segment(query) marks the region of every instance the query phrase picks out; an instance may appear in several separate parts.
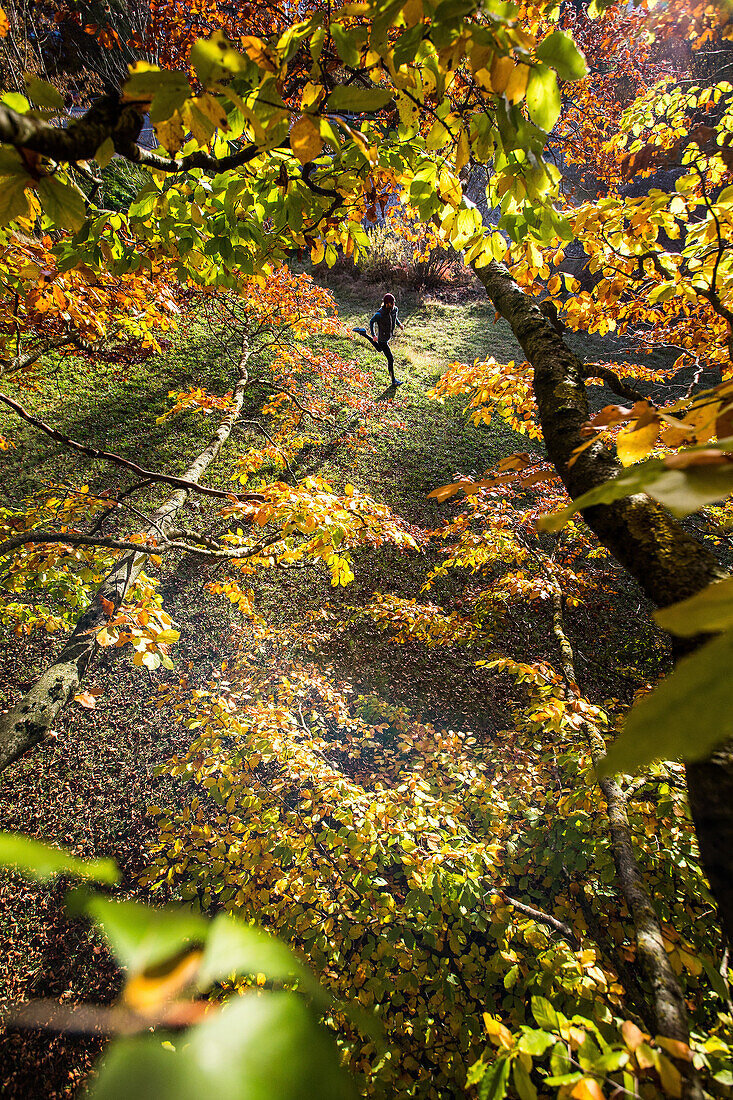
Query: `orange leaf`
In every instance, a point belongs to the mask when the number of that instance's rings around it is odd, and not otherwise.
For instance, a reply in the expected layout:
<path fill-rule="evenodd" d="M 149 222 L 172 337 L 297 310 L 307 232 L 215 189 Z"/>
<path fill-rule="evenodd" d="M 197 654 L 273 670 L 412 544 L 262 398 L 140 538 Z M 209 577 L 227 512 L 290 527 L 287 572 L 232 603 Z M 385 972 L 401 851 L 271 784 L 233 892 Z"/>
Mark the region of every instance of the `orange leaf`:
<path fill-rule="evenodd" d="M 626 1021 L 622 1024 L 621 1029 L 625 1043 L 629 1050 L 634 1051 L 644 1042 L 647 1037 L 632 1021 Z"/>
<path fill-rule="evenodd" d="M 733 461 L 733 457 L 729 453 L 710 448 L 702 450 L 687 452 L 680 452 L 667 456 L 664 460 L 664 466 L 675 469 L 683 469 L 691 466 L 714 465 L 724 464 Z"/>
<path fill-rule="evenodd" d="M 428 498 L 432 498 L 436 499 L 441 503 L 450 498 L 466 486 L 474 484 L 466 480 L 437 488 L 427 494 Z"/>
<path fill-rule="evenodd" d="M 596 428 L 604 426 L 613 425 L 628 420 L 632 413 L 632 409 L 624 406 L 611 404 L 604 407 L 590 419 L 584 427 L 589 427 Z"/>
<path fill-rule="evenodd" d="M 589 1077 L 585 1077 L 580 1080 L 572 1090 L 570 1095 L 577 1100 L 604 1100 L 604 1094 L 595 1079 Z"/>
<path fill-rule="evenodd" d="M 80 704 L 84 709 L 95 709 L 96 705 L 96 698 L 90 691 L 85 691 L 74 695 L 74 701 Z"/>

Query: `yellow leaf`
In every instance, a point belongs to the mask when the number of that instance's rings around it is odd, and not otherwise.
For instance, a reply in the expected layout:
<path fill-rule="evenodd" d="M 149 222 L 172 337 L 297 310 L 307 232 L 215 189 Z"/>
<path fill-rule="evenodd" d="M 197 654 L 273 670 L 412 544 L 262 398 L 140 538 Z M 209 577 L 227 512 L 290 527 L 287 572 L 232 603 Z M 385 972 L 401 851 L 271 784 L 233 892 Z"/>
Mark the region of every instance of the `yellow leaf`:
<path fill-rule="evenodd" d="M 623 466 L 628 466 L 645 458 L 655 445 L 659 434 L 660 424 L 656 419 L 638 430 L 626 429 L 619 433 L 616 442 L 618 457 Z"/>
<path fill-rule="evenodd" d="M 295 155 L 301 163 L 305 164 L 315 159 L 320 153 L 323 147 L 323 141 L 319 131 L 312 119 L 307 116 L 303 115 L 295 123 L 290 133 L 290 145 Z"/>
<path fill-rule="evenodd" d="M 276 72 L 276 68 L 266 53 L 265 43 L 259 37 L 246 35 L 241 37 L 241 43 L 247 55 L 259 68 L 272 73 Z"/>
<path fill-rule="evenodd" d="M 195 99 L 195 104 L 198 108 L 212 123 L 217 128 L 226 128 L 226 113 L 218 100 L 208 93 L 205 93 Z"/>
<path fill-rule="evenodd" d="M 497 55 L 492 63 L 490 71 L 490 77 L 492 89 L 496 94 L 503 94 L 513 73 L 515 67 L 514 62 L 511 57 L 498 57 Z"/>
<path fill-rule="evenodd" d="M 172 964 L 156 967 L 152 973 L 143 972 L 132 976 L 126 985 L 123 994 L 123 1001 L 138 1013 L 155 1015 L 160 1007 L 174 998 L 192 983 L 198 971 L 203 954 L 199 949 L 187 953 L 183 958 L 173 960 Z"/>
<path fill-rule="evenodd" d="M 682 1096 L 682 1078 L 680 1073 L 674 1065 L 663 1055 L 659 1054 L 656 1058 L 656 1067 L 664 1092 L 668 1095 L 676 1098 Z"/>
<path fill-rule="evenodd" d="M 175 111 L 170 119 L 155 124 L 155 129 L 160 145 L 173 155 L 179 151 L 184 142 L 184 131 L 181 117 L 179 112 Z"/>
<path fill-rule="evenodd" d="M 675 1058 L 679 1060 L 688 1061 L 692 1061 L 693 1055 L 691 1048 L 682 1041 L 662 1036 L 655 1036 L 655 1043 L 660 1046 Z"/>
<path fill-rule="evenodd" d="M 530 71 L 529 66 L 522 64 L 518 64 L 514 68 L 510 76 L 505 89 L 505 94 L 511 103 L 515 104 L 521 102 L 525 95 L 527 87 Z"/>
<path fill-rule="evenodd" d="M 487 1034 L 492 1041 L 496 1045 L 510 1050 L 514 1045 L 514 1038 L 511 1032 L 507 1027 L 487 1013 L 483 1013 L 483 1018 Z"/>
<path fill-rule="evenodd" d="M 680 959 L 683 965 L 689 972 L 695 976 L 698 976 L 702 973 L 703 967 L 701 962 L 698 958 L 681 948 L 679 950 Z"/>
<path fill-rule="evenodd" d="M 456 148 L 455 156 L 454 160 L 456 171 L 460 171 L 468 162 L 470 154 L 470 147 L 468 134 L 466 130 L 462 129 L 459 136 Z"/>

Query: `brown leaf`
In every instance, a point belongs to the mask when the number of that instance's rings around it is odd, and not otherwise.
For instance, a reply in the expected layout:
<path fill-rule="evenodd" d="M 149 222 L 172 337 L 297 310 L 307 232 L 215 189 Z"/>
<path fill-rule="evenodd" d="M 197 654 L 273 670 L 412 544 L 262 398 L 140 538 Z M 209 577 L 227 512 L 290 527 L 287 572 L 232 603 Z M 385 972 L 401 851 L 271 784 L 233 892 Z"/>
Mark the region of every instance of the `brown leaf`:
<path fill-rule="evenodd" d="M 583 427 L 582 431 L 584 432 L 588 429 L 594 429 L 605 426 L 614 425 L 628 420 L 632 414 L 632 409 L 621 405 L 609 404 L 604 407 L 591 418 Z"/>

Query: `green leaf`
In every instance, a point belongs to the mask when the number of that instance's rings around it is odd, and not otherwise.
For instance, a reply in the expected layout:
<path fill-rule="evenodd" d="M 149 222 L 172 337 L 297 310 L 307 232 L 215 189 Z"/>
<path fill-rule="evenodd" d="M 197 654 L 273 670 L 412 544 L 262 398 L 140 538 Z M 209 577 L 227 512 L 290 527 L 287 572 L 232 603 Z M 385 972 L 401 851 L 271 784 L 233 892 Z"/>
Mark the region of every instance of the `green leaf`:
<path fill-rule="evenodd" d="M 359 28 L 346 28 L 337 23 L 333 23 L 330 29 L 339 55 L 346 64 L 353 68 L 358 67 L 360 61 L 362 40 Z"/>
<path fill-rule="evenodd" d="M 317 1096 L 319 1100 L 353 1100 L 356 1094 L 350 1079 L 340 1068 L 336 1045 L 316 1021 L 303 998 L 289 992 L 236 997 L 219 1012 L 213 1011 L 205 1022 L 186 1031 L 185 1042 L 178 1037 L 172 1039 L 173 1050 L 162 1046 L 160 1038 L 147 1036 L 115 1043 L 103 1059 L 99 1075 L 89 1094 L 91 1100 L 117 1100 L 121 1097 L 133 1097 L 145 1100 L 201 1100 L 205 1097 L 221 1097 L 230 1100 L 299 1100 Z"/>
<path fill-rule="evenodd" d="M 536 51 L 538 58 L 544 61 L 554 68 L 561 79 L 571 81 L 580 79 L 587 75 L 588 69 L 584 56 L 578 49 L 570 36 L 562 31 L 556 30 L 549 35 L 541 42 Z"/>
<path fill-rule="evenodd" d="M 654 613 L 654 618 L 663 629 L 681 636 L 693 636 L 699 633 L 717 633 L 733 626 L 733 579 L 729 578 L 714 582 L 692 597 Z"/>
<path fill-rule="evenodd" d="M 535 1057 L 541 1056 L 546 1050 L 556 1042 L 556 1036 L 541 1030 L 536 1030 L 524 1027 L 522 1030 L 517 1046 L 519 1050 L 527 1053 Z"/>
<path fill-rule="evenodd" d="M 7 92 L 0 95 L 0 101 L 17 112 L 22 114 L 28 112 L 30 108 L 30 104 L 27 98 L 20 93 L 12 92 Z"/>
<path fill-rule="evenodd" d="M 510 1063 L 507 1058 L 501 1058 L 488 1068 L 479 1087 L 479 1100 L 503 1100 L 507 1091 Z"/>
<path fill-rule="evenodd" d="M 540 65 L 533 68 L 530 74 L 525 98 L 531 119 L 539 127 L 548 133 L 553 129 L 559 117 L 561 109 L 561 100 L 555 72 L 547 66 Z"/>
<path fill-rule="evenodd" d="M 395 66 L 399 67 L 407 62 L 411 61 L 415 58 L 417 51 L 427 32 L 427 28 L 421 20 L 413 27 L 403 32 L 398 39 L 395 45 L 393 54 Z"/>
<path fill-rule="evenodd" d="M 210 926 L 205 918 L 180 906 L 156 908 L 132 901 L 120 901 L 75 890 L 68 898 L 70 911 L 87 915 L 98 926 L 120 964 L 134 973 L 159 964 L 174 956 L 184 948 L 197 946 L 206 941 Z"/>
<path fill-rule="evenodd" d="M 531 1010 L 535 1020 L 540 1028 L 548 1028 L 552 1030 L 559 1030 L 562 1018 L 547 999 L 540 996 L 533 996 L 531 999 Z"/>
<path fill-rule="evenodd" d="M 19 217 L 27 216 L 29 212 L 28 198 L 25 193 L 26 186 L 30 183 L 30 178 L 26 172 L 21 175 L 15 175 L 8 177 L 0 174 L 0 225 L 6 225 Z"/>
<path fill-rule="evenodd" d="M 63 98 L 60 92 L 50 84 L 46 82 L 27 75 L 26 80 L 27 93 L 31 102 L 38 106 L 56 109 L 63 110 L 64 106 Z"/>
<path fill-rule="evenodd" d="M 7 175 L 22 174 L 25 179 L 25 184 L 30 183 L 30 178 L 28 174 L 27 169 L 18 152 L 13 146 L 0 146 L 0 174 Z"/>
<path fill-rule="evenodd" d="M 40 881 L 45 881 L 62 874 L 97 882 L 113 884 L 119 881 L 120 876 L 116 863 L 111 859 L 82 860 L 63 849 L 51 846 L 21 834 L 6 832 L 0 832 L 0 864 L 14 868 L 24 875 Z"/>
<path fill-rule="evenodd" d="M 63 182 L 56 177 L 46 177 L 39 181 L 37 188 L 39 198 L 44 211 L 57 227 L 76 231 L 81 228 L 86 218 L 84 195 L 74 186 Z"/>
<path fill-rule="evenodd" d="M 221 31 L 217 31 L 208 39 L 198 39 L 191 48 L 190 59 L 200 81 L 205 87 L 209 87 L 221 79 L 246 71 L 249 66 L 249 59 L 234 47 L 228 38 Z"/>
<path fill-rule="evenodd" d="M 533 1083 L 527 1070 L 524 1066 L 520 1059 L 515 1059 L 513 1065 L 513 1081 L 517 1092 L 521 1100 L 537 1100 L 537 1091 Z"/>
<path fill-rule="evenodd" d="M 479 1059 L 468 1070 L 466 1078 L 466 1086 L 478 1085 L 485 1075 L 487 1068 L 486 1064 L 483 1059 Z"/>
<path fill-rule="evenodd" d="M 710 466 L 692 466 L 682 470 L 666 470 L 658 476 L 648 488 L 649 494 L 666 507 L 675 515 L 682 517 L 700 509 L 707 504 L 722 500 L 733 493 L 733 464 Z"/>
<path fill-rule="evenodd" d="M 679 660 L 673 672 L 660 683 L 650 695 L 643 698 L 632 708 L 622 733 L 598 768 L 599 776 L 611 775 L 621 771 L 629 773 L 657 759 L 699 760 L 706 758 L 716 746 L 733 736 L 733 679 L 730 674 L 733 657 L 733 630 L 712 640 L 694 653 Z"/>
<path fill-rule="evenodd" d="M 353 86 L 342 86 L 335 89 L 328 98 L 326 105 L 328 109 L 335 111 L 343 110 L 356 112 L 356 113 L 377 111 L 385 107 L 393 98 L 393 93 L 391 89 L 379 87 L 365 88 Z"/>
<path fill-rule="evenodd" d="M 259 928 L 245 924 L 226 914 L 221 914 L 212 921 L 197 981 L 199 987 L 203 992 L 216 983 L 235 975 L 264 973 L 271 980 L 286 982 L 297 980 L 299 984 L 317 1003 L 327 1007 L 331 1000 L 313 975 L 282 942 Z"/>

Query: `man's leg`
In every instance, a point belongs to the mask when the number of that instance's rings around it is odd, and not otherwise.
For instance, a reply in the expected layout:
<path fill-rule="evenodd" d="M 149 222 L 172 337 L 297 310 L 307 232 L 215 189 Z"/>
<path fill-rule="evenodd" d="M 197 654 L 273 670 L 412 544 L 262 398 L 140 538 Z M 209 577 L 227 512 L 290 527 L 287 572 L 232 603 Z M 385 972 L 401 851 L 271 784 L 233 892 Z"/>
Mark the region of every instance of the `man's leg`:
<path fill-rule="evenodd" d="M 387 343 L 378 345 L 378 349 L 383 352 L 387 360 L 390 377 L 393 385 L 395 384 L 394 365 L 394 358 L 389 346 Z"/>

